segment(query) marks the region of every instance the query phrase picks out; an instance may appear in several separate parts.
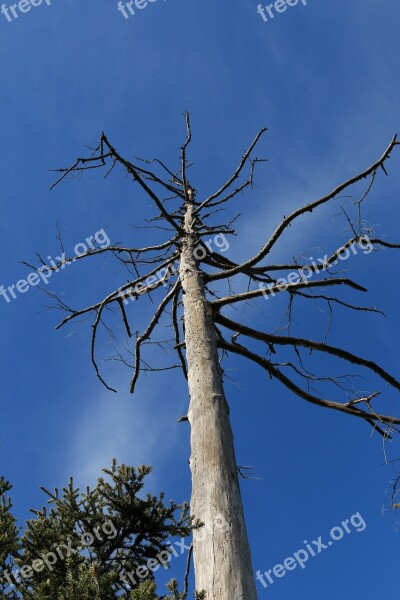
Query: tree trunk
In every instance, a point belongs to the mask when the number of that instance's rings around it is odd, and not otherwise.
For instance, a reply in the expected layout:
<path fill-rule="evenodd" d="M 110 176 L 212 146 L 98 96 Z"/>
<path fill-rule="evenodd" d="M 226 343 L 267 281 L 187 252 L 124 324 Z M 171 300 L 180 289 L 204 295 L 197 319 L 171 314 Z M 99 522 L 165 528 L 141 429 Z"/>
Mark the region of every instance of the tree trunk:
<path fill-rule="evenodd" d="M 193 224 L 193 205 L 188 202 L 185 220 L 185 232 L 180 265 L 180 275 L 183 291 L 186 355 L 188 366 L 188 379 L 190 402 L 188 416 L 191 427 L 191 458 L 192 486 L 191 513 L 204 523 L 204 527 L 194 533 L 194 559 L 196 591 L 206 591 L 206 600 L 257 600 L 255 584 L 239 486 L 232 431 L 229 416 L 229 409 L 224 393 L 221 368 L 218 361 L 217 344 L 209 305 L 206 299 L 202 276 L 195 257 L 198 240 Z"/>

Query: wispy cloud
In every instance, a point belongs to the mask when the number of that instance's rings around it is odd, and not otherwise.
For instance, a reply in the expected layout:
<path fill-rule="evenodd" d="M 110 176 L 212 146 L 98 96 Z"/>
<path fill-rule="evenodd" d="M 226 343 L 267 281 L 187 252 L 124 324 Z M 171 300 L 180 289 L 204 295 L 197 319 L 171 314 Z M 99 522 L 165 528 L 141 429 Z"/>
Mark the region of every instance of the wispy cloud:
<path fill-rule="evenodd" d="M 177 449 L 179 428 L 173 428 L 174 420 L 170 405 L 165 404 L 165 397 L 160 395 L 160 383 L 155 375 L 153 381 L 149 380 L 142 393 L 132 396 L 127 393 L 113 395 L 105 391 L 87 398 L 84 403 L 83 412 L 75 429 L 71 434 L 71 445 L 68 460 L 68 471 L 74 474 L 77 484 L 84 485 L 93 485 L 101 473 L 102 468 L 110 464 L 111 459 L 115 457 L 121 462 L 132 465 L 149 464 L 160 468 L 160 462 L 168 461 Z"/>

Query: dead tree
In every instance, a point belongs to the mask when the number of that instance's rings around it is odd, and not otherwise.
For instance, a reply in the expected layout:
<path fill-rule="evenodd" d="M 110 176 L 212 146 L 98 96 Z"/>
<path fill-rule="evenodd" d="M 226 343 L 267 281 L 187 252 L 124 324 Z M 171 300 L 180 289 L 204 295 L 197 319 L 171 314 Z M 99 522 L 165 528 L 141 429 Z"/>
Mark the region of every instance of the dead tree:
<path fill-rule="evenodd" d="M 319 199 L 314 200 L 285 216 L 258 252 L 238 265 L 204 242 L 208 236 L 234 235 L 233 222 L 220 224 L 215 221 L 215 215 L 229 201 L 253 185 L 255 167 L 263 160 L 254 157 L 254 150 L 265 130 L 261 130 L 244 154 L 232 176 L 215 192 L 205 198 L 199 198 L 195 187 L 189 182 L 187 152 L 192 137 L 189 116 L 186 115 L 187 138 L 181 148 L 179 169 L 175 172 L 159 159 L 148 160 L 124 158 L 103 132 L 98 145 L 90 156 L 77 159 L 71 167 L 57 170 L 62 174 L 52 187 L 65 179 L 87 170 L 106 169 L 106 175 L 117 166 L 121 167 L 157 209 L 152 225 L 171 232 L 167 239 L 142 248 L 115 246 L 90 250 L 78 259 L 88 259 L 107 252 L 135 274 L 125 283 L 91 306 L 74 310 L 60 300 L 58 306 L 69 313 L 57 327 L 88 318 L 92 319 L 91 358 L 99 380 L 109 389 L 96 360 L 96 343 L 101 325 L 109 329 L 106 316 L 115 308 L 126 332 L 126 354 L 118 349 L 117 358 L 132 367 L 130 391 L 134 392 L 141 370 L 157 370 L 144 361 L 145 344 L 156 343 L 165 346 L 155 338 L 155 331 L 166 315 L 170 317 L 174 340 L 166 342 L 174 348 L 179 364 L 164 368 L 180 367 L 188 381 L 190 402 L 187 416 L 191 429 L 192 514 L 203 522 L 211 535 L 203 535 L 201 529 L 194 532 L 194 558 L 196 589 L 204 592 L 208 600 L 253 600 L 257 598 L 242 505 L 228 403 L 225 396 L 221 360 L 226 354 L 235 354 L 254 362 L 300 398 L 318 406 L 336 410 L 366 422 L 384 437 L 389 437 L 400 423 L 399 417 L 385 413 L 376 389 L 363 394 L 350 393 L 348 384 L 340 378 L 319 376 L 307 369 L 305 362 L 311 353 L 323 353 L 358 368 L 365 369 L 399 391 L 400 383 L 378 364 L 344 349 L 319 341 L 255 329 L 224 314 L 224 308 L 265 295 L 287 294 L 290 314 L 294 302 L 324 301 L 332 309 L 336 305 L 355 311 L 373 311 L 377 309 L 360 306 L 323 289 L 350 289 L 366 293 L 363 286 L 332 271 L 341 254 L 363 240 L 367 234 L 374 248 L 399 248 L 400 244 L 394 244 L 373 236 L 361 217 L 362 207 L 380 172 L 386 173 L 386 165 L 391 153 L 399 143 L 395 136 L 381 157 L 374 164 Z M 352 201 L 358 216 L 355 221 L 344 211 L 351 228 L 349 239 L 320 264 L 292 260 L 285 264 L 269 264 L 269 254 L 299 217 L 333 201 L 363 180 L 369 180 L 361 199 Z M 144 296 L 151 301 L 159 295 L 158 304 L 148 325 L 140 332 L 132 333 L 131 314 L 137 306 L 130 301 Z M 281 276 L 295 270 L 304 274 L 306 269 L 309 277 L 286 281 Z M 293 351 L 293 360 L 283 361 L 278 358 L 287 346 Z M 313 388 L 332 385 L 331 397 L 325 397 Z M 237 280 L 242 286 L 245 279 L 249 284 L 239 292 L 231 290 Z"/>

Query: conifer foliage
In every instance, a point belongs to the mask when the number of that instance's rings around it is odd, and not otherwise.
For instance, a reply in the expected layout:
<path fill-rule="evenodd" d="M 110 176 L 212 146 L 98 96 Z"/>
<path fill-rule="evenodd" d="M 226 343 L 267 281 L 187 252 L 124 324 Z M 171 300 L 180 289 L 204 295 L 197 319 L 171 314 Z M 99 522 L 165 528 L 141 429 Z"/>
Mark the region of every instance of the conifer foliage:
<path fill-rule="evenodd" d="M 135 571 L 152 559 L 156 561 L 160 552 L 165 552 L 173 538 L 189 536 L 194 525 L 189 515 L 187 505 L 165 500 L 163 492 L 158 496 L 143 493 L 144 482 L 152 467 L 118 465 L 114 459 L 110 469 L 103 469 L 104 476 L 99 478 L 96 486 L 82 491 L 71 477 L 66 487 L 52 491 L 42 488 L 47 497 L 46 505 L 39 510 L 31 509 L 34 517 L 28 521 L 22 535 L 12 513 L 12 504 L 9 494 L 13 486 L 0 477 L 0 600 L 30 599 L 37 600 L 179 600 L 187 599 L 187 591 L 180 593 L 175 579 L 168 584 L 169 595 L 157 596 L 153 573 L 150 569 L 144 579 L 136 578 L 137 583 L 126 584 L 120 576 Z"/>

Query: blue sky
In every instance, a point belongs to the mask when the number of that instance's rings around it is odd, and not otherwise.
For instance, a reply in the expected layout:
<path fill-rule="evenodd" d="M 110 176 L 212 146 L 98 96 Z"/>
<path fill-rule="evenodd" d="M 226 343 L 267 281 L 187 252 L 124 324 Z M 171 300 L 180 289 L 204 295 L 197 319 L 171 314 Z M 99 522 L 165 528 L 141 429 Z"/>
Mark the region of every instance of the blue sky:
<path fill-rule="evenodd" d="M 55 176 L 48 169 L 68 165 L 89 146 L 96 145 L 102 129 L 125 155 L 157 156 L 175 167 L 184 133 L 183 112 L 189 109 L 193 123 L 192 182 L 204 196 L 225 181 L 259 128 L 269 127 L 259 152 L 270 159 L 259 171 L 255 191 L 237 200 L 232 210 L 242 212 L 239 237 L 230 240 L 229 258 L 238 259 L 252 255 L 288 211 L 319 196 L 376 160 L 399 128 L 400 91 L 398 26 L 400 11 L 398 2 L 309 0 L 264 23 L 256 10 L 258 1 L 158 0 L 127 20 L 117 10 L 117 1 L 53 0 L 9 22 L 0 14 L 0 80 L 2 161 L 0 167 L 2 218 L 0 222 L 0 284 L 9 286 L 28 274 L 19 260 L 33 261 L 36 253 L 57 256 L 56 223 L 60 225 L 67 250 L 105 226 L 111 240 L 137 246 L 149 240 L 149 233 L 132 227 L 150 215 L 148 203 L 118 172 L 106 180 L 92 173 L 48 191 Z M 239 464 L 253 465 L 260 480 L 243 482 L 242 488 L 255 569 L 268 570 L 301 548 L 304 540 L 327 536 L 331 528 L 358 511 L 368 524 L 364 532 L 352 534 L 265 590 L 258 584 L 259 597 L 280 600 L 295 598 L 375 598 L 398 588 L 399 536 L 390 513 L 381 514 L 392 469 L 385 466 L 381 440 L 364 423 L 304 403 L 251 365 L 231 359 L 225 366 L 239 385 L 227 384 Z M 113 456 L 130 464 L 153 463 L 152 491 L 163 489 L 177 501 L 190 498 L 188 428 L 175 422 L 187 408 L 187 390 L 177 373 L 143 377 L 134 398 L 128 394 L 129 371 L 106 362 L 103 368 L 118 392 L 115 396 L 102 388 L 90 365 L 88 328 L 54 331 L 60 314 L 44 310 L 49 300 L 34 288 L 8 304 L 0 296 L 2 382 L 0 436 L 0 472 L 14 483 L 15 512 L 21 520 L 43 500 L 38 485 L 60 485 L 73 473 L 81 484 L 92 483 Z M 356 257 L 345 266 L 351 276 L 371 290 L 364 304 L 380 306 L 388 318 L 337 311 L 330 340 L 379 362 L 395 375 L 398 371 L 398 261 L 394 250 Z M 339 202 L 304 219 L 282 241 L 275 256 L 280 259 L 301 252 L 327 252 L 344 240 L 345 223 L 339 216 Z M 49 286 L 81 305 L 118 286 L 124 274 L 102 260 L 87 267 L 77 263 L 54 276 Z M 388 165 L 389 179 L 380 173 L 364 215 L 381 235 L 398 242 L 400 174 L 398 148 Z M 328 314 L 307 307 L 296 316 L 295 333 L 321 339 Z M 268 326 L 276 322 L 283 305 L 271 301 L 244 310 L 247 323 Z M 394 391 L 383 385 L 382 404 L 399 414 Z M 150 312 L 136 302 L 135 317 L 140 325 Z M 396 457 L 395 444 L 389 454 Z"/>

